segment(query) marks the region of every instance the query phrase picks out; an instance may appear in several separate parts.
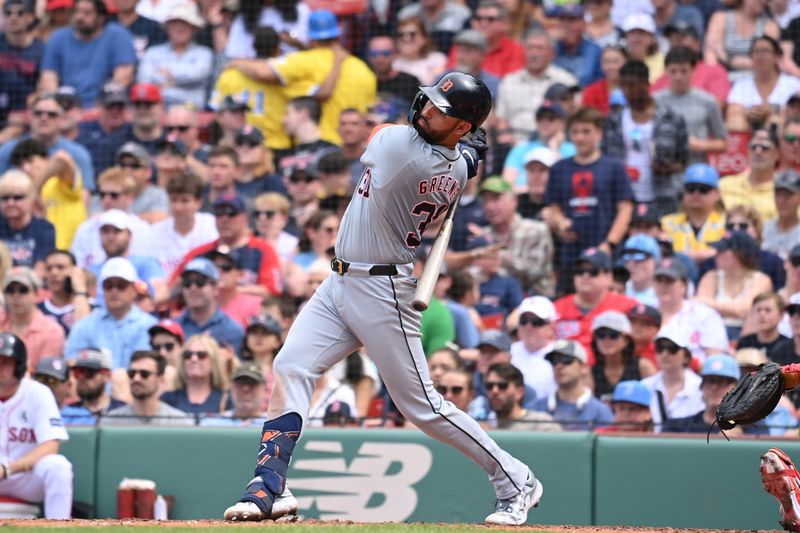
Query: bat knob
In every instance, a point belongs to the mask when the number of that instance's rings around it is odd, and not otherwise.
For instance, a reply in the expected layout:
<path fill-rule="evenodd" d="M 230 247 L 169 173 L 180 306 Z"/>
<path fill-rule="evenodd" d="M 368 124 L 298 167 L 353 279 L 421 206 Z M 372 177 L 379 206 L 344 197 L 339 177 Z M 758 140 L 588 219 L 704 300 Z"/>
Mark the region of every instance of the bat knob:
<path fill-rule="evenodd" d="M 425 302 L 419 301 L 415 301 L 412 303 L 412 307 L 416 310 L 420 312 L 425 311 L 428 307 L 428 306 Z"/>

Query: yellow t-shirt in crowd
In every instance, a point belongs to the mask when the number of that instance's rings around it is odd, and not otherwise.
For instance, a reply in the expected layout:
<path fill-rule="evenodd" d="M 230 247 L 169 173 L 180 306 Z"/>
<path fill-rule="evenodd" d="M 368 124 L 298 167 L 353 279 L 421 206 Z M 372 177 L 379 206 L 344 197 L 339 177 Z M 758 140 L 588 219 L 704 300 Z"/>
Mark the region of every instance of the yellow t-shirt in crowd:
<path fill-rule="evenodd" d="M 778 217 L 774 197 L 774 185 L 773 181 L 753 187 L 749 180 L 750 170 L 747 169 L 741 173 L 734 175 L 728 176 L 720 180 L 719 188 L 726 211 L 740 205 L 749 205 L 756 209 L 764 222 Z"/>
<path fill-rule="evenodd" d="M 669 236 L 673 244 L 674 252 L 683 253 L 691 251 L 697 251 L 709 248 L 709 244 L 720 240 L 725 232 L 725 214 L 714 210 L 709 216 L 705 223 L 696 235 L 685 213 L 676 213 L 662 217 L 662 228 Z"/>
<path fill-rule="evenodd" d="M 322 104 L 322 116 L 320 124 L 321 139 L 341 145 L 341 139 L 338 133 L 339 115 L 344 109 L 353 108 L 363 113 L 376 102 L 377 79 L 365 62 L 353 56 L 348 56 L 341 65 L 340 74 L 335 88 L 330 98 Z M 294 52 L 280 58 L 269 59 L 270 64 L 284 86 L 289 99 L 295 97 L 313 95 L 330 73 L 334 63 L 334 50 L 328 46 L 302 51 Z"/>
<path fill-rule="evenodd" d="M 79 225 L 87 219 L 87 209 L 83 198 L 81 173 L 76 170 L 73 184 L 71 187 L 62 180 L 56 176 L 48 178 L 41 189 L 41 197 L 44 204 L 46 219 L 55 226 L 55 240 L 57 249 L 69 250 L 76 231 Z"/>
<path fill-rule="evenodd" d="M 239 100 L 247 102 L 250 107 L 251 111 L 247 113 L 247 122 L 254 127 L 258 128 L 265 136 L 265 145 L 274 150 L 291 148 L 291 141 L 288 135 L 283 130 L 282 121 L 285 111 L 287 99 L 285 92 L 285 88 L 278 84 L 261 82 L 247 76 L 237 69 L 227 69 L 219 77 L 210 100 L 211 108 L 216 109 L 226 96 L 231 96 Z"/>

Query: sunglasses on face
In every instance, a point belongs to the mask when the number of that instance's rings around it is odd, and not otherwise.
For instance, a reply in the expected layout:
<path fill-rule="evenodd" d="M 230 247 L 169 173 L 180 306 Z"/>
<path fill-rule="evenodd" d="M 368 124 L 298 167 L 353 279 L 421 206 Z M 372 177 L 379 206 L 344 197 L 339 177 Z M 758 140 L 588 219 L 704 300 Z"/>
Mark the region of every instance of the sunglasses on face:
<path fill-rule="evenodd" d="M 63 382 L 51 376 L 38 374 L 33 377 L 38 382 L 44 384 L 50 387 L 55 387 Z"/>
<path fill-rule="evenodd" d="M 290 183 L 297 184 L 303 183 L 308 184 L 312 183 L 317 180 L 314 176 L 308 175 L 292 175 L 289 179 Z"/>
<path fill-rule="evenodd" d="M 4 9 L 3 12 L 4 16 L 8 17 L 15 16 L 22 16 L 27 13 L 26 12 L 25 10 L 18 10 Z"/>
<path fill-rule="evenodd" d="M 786 309 L 788 314 L 792 316 L 800 315 L 800 304 L 789 304 Z"/>
<path fill-rule="evenodd" d="M 253 212 L 255 218 L 266 217 L 264 218 L 271 219 L 276 213 L 277 212 L 268 210 L 262 211 L 258 211 L 258 210 Z"/>
<path fill-rule="evenodd" d="M 127 289 L 131 284 L 131 283 L 124 280 L 107 280 L 102 283 L 103 290 L 107 292 L 114 290 L 122 291 Z"/>
<path fill-rule="evenodd" d="M 655 350 L 657 354 L 660 353 L 666 352 L 672 355 L 677 354 L 681 349 L 678 345 L 671 341 L 667 339 L 658 339 L 655 344 Z"/>
<path fill-rule="evenodd" d="M 18 294 L 23 295 L 30 293 L 30 288 L 26 286 L 13 284 L 4 289 L 4 293 L 8 295 L 14 295 Z"/>
<path fill-rule="evenodd" d="M 107 191 L 99 191 L 99 195 L 101 199 L 109 198 L 113 200 L 117 200 L 122 194 L 121 192 Z M 132 167 L 126 167 L 122 165 L 119 165 L 124 167 L 125 168 L 134 168 Z"/>
<path fill-rule="evenodd" d="M 177 132 L 175 131 L 182 133 L 188 132 L 191 127 L 192 126 L 186 125 L 169 125 L 164 128 L 168 132 Z"/>
<path fill-rule="evenodd" d="M 786 134 L 783 136 L 783 140 L 788 143 L 792 144 L 798 141 L 800 141 L 800 136 L 795 135 L 791 134 Z"/>
<path fill-rule="evenodd" d="M 245 147 L 254 148 L 260 146 L 261 146 L 262 142 L 255 140 L 249 140 L 246 139 L 242 140 L 237 140 L 235 144 L 236 144 L 237 147 Z"/>
<path fill-rule="evenodd" d="M 71 369 L 71 370 L 74 375 L 78 378 L 92 379 L 101 371 L 98 369 L 94 369 L 82 367 L 75 367 Z"/>
<path fill-rule="evenodd" d="M 729 231 L 744 231 L 749 230 L 750 224 L 746 222 L 741 222 L 737 223 L 726 223 L 725 228 Z"/>
<path fill-rule="evenodd" d="M 574 270 L 574 276 L 578 277 L 587 274 L 591 277 L 597 277 L 600 273 L 600 269 L 596 267 L 590 266 L 592 267 L 579 267 Z"/>
<path fill-rule="evenodd" d="M 519 317 L 519 326 L 530 325 L 534 327 L 541 327 L 546 325 L 550 322 L 530 313 L 526 313 Z"/>
<path fill-rule="evenodd" d="M 156 351 L 161 352 L 162 350 L 170 352 L 175 348 L 176 344 L 177 343 L 171 342 L 164 342 L 166 343 L 156 344 L 151 344 L 152 349 Z"/>
<path fill-rule="evenodd" d="M 490 392 L 496 388 L 502 391 L 507 390 L 509 386 L 509 382 L 486 382 L 484 385 L 485 390 Z"/>
<path fill-rule="evenodd" d="M 756 151 L 759 149 L 766 151 L 770 150 L 773 146 L 769 143 L 765 142 L 760 142 L 754 141 L 749 144 L 749 149 L 752 151 Z"/>
<path fill-rule="evenodd" d="M 551 358 L 551 361 L 553 366 L 563 365 L 568 366 L 577 360 L 575 357 L 559 355 L 560 356 L 555 356 Z"/>
<path fill-rule="evenodd" d="M 156 106 L 156 102 L 139 101 L 132 103 L 133 107 L 138 108 L 148 108 L 148 109 L 153 107 Z"/>
<path fill-rule="evenodd" d="M 234 269 L 234 265 L 230 263 L 224 262 L 226 263 L 214 263 L 218 270 L 219 270 L 226 273 L 231 271 Z"/>
<path fill-rule="evenodd" d="M 472 18 L 477 22 L 495 22 L 499 20 L 499 17 L 495 16 L 484 16 L 476 15 Z"/>
<path fill-rule="evenodd" d="M 370 50 L 367 54 L 371 57 L 388 57 L 392 55 L 394 51 L 390 50 Z"/>
<path fill-rule="evenodd" d="M 448 393 L 452 393 L 453 395 L 457 395 L 462 393 L 466 388 L 462 386 L 456 386 L 448 387 L 443 385 L 439 385 L 436 389 L 442 396 L 446 396 Z"/>
<path fill-rule="evenodd" d="M 193 286 L 197 286 L 198 288 L 202 288 L 209 284 L 210 280 L 206 278 L 184 278 L 182 281 L 182 288 L 189 288 Z"/>
<path fill-rule="evenodd" d="M 155 372 L 148 370 L 144 369 L 138 370 L 140 369 L 128 369 L 127 372 L 128 377 L 132 380 L 138 375 L 140 375 L 142 379 L 148 379 Z"/>
<path fill-rule="evenodd" d="M 615 340 L 619 339 L 622 335 L 622 333 L 617 331 L 613 330 L 602 328 L 594 332 L 594 338 L 598 340 L 603 340 L 607 339 L 611 340 Z"/>
<path fill-rule="evenodd" d="M 144 168 L 143 165 L 137 162 L 121 162 L 117 164 L 120 167 L 126 169 L 136 170 Z M 105 193 L 111 195 L 112 199 L 116 199 L 119 195 L 119 193 Z M 101 191 L 100 195 L 103 197 L 103 193 Z"/>
<path fill-rule="evenodd" d="M 698 193 L 704 195 L 710 193 L 713 189 L 711 186 L 703 184 L 688 184 L 684 186 L 685 193 L 690 194 Z"/>
<path fill-rule="evenodd" d="M 209 357 L 209 353 L 205 351 L 197 351 L 185 350 L 182 354 L 183 360 L 189 360 L 196 356 L 198 360 L 203 360 Z"/>
<path fill-rule="evenodd" d="M 214 208 L 214 215 L 217 217 L 234 217 L 240 213 L 234 208 L 230 206 L 222 206 L 220 207 Z"/>
<path fill-rule="evenodd" d="M 2 195 L 4 196 L 0 196 L 0 201 L 6 203 L 10 201 L 18 202 L 22 201 L 27 197 L 24 195 Z"/>
<path fill-rule="evenodd" d="M 60 113 L 55 111 L 39 110 L 33 110 L 32 115 L 38 118 L 46 117 L 52 119 L 58 118 L 60 115 Z"/>

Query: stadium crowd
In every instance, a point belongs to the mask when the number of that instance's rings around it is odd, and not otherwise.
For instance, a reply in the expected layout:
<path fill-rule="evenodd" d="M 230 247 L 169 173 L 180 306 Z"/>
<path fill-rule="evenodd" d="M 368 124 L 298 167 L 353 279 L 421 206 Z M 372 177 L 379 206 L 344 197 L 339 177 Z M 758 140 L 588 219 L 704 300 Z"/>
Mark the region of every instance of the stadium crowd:
<path fill-rule="evenodd" d="M 271 364 L 299 309 L 330 272 L 339 223 L 365 167 L 360 158 L 375 125 L 402 122 L 418 87 L 455 68 L 483 79 L 496 100 L 486 126 L 491 147 L 480 175 L 469 182 L 458 207 L 450 248 L 421 328 L 433 384 L 444 397 L 490 428 L 524 431 L 711 432 L 715 408 L 740 375 L 767 361 L 800 362 L 800 2 L 793 0 L 597 0 L 545 2 L 538 0 L 346 0 L 3 0 L 0 38 L 0 330 L 15 334 L 27 347 L 28 375 L 51 388 L 65 424 L 261 425 L 272 387 Z M 405 426 L 367 353 L 360 350 L 335 366 L 318 381 L 310 417 L 313 425 Z M 787 394 L 765 423 L 730 432 L 798 436 L 800 394 Z M 419 245 L 415 270 L 420 273 L 438 228 L 432 224 Z"/>

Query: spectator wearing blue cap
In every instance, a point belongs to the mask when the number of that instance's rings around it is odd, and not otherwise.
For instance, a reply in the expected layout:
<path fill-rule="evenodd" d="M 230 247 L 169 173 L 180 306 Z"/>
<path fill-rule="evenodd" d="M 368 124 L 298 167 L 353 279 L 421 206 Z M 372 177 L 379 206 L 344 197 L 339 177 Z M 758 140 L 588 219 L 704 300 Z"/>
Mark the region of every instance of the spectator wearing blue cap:
<path fill-rule="evenodd" d="M 800 207 L 800 175 L 795 169 L 787 168 L 776 175 L 774 183 L 774 198 L 777 211 L 777 219 L 766 221 L 764 229 L 764 235 L 763 248 L 784 257 L 788 256 L 793 246 L 800 242 L 800 218 L 797 211 Z"/>
<path fill-rule="evenodd" d="M 239 290 L 244 293 L 260 295 L 278 294 L 281 290 L 280 262 L 274 248 L 267 242 L 253 235 L 248 224 L 245 202 L 241 195 L 226 193 L 214 202 L 213 207 L 219 238 L 190 250 L 181 263 L 173 272 L 170 281 L 171 286 L 175 285 L 186 264 L 194 258 L 205 256 L 223 246 L 227 247 L 229 251 L 238 254 L 238 261 L 242 274 L 239 284 Z"/>
<path fill-rule="evenodd" d="M 650 406 L 652 399 L 652 392 L 648 387 L 639 381 L 633 380 L 626 380 L 618 383 L 615 388 L 610 402 L 614 417 L 614 425 L 598 428 L 598 432 L 602 433 L 625 432 L 634 432 L 649 433 L 653 431 L 653 424 Z"/>
<path fill-rule="evenodd" d="M 703 163 L 696 163 L 687 168 L 684 177 L 683 193 L 680 212 L 667 215 L 662 218 L 662 227 L 673 243 L 673 248 L 676 253 L 682 253 L 699 262 L 715 255 L 715 250 L 709 245 L 720 239 L 726 231 L 724 213 L 719 207 L 719 173 L 712 167 Z"/>
<path fill-rule="evenodd" d="M 363 113 L 376 101 L 377 79 L 367 64 L 347 52 L 339 42 L 341 32 L 335 15 L 327 10 L 322 9 L 312 12 L 308 19 L 308 37 L 311 45 L 310 49 L 291 53 L 279 59 L 234 59 L 228 63 L 228 68 L 235 68 L 254 79 L 267 83 L 281 84 L 288 93 L 308 94 L 310 87 L 318 87 L 312 95 L 323 104 L 320 125 L 322 139 L 338 145 L 342 142 L 338 132 L 339 115 L 344 109 L 353 108 Z"/>
<path fill-rule="evenodd" d="M 625 294 L 630 297 L 646 305 L 657 306 L 658 302 L 654 286 L 654 273 L 657 265 L 661 259 L 660 247 L 654 237 L 640 233 L 630 237 L 625 241 L 621 258 L 625 268 L 630 274 L 630 278 L 625 287 Z"/>
<path fill-rule="evenodd" d="M 182 294 L 187 309 L 174 320 L 181 325 L 187 338 L 197 334 L 206 333 L 210 334 L 220 345 L 229 347 L 239 353 L 244 337 L 243 327 L 221 310 L 218 301 L 218 293 L 219 271 L 211 260 L 204 257 L 199 257 L 190 261 L 183 270 L 180 278 L 182 290 Z"/>
<path fill-rule="evenodd" d="M 96 309 L 87 317 L 77 322 L 70 330 L 64 349 L 65 358 L 72 359 L 78 356 L 80 351 L 87 348 L 106 349 L 111 353 L 112 361 L 111 368 L 116 374 L 128 368 L 133 351 L 150 349 L 148 329 L 157 323 L 156 318 L 139 309 L 134 303 L 136 296 L 135 283 L 139 280 L 136 269 L 130 261 L 122 257 L 115 257 L 105 262 L 99 276 L 99 281 L 104 293 L 104 307 Z"/>
<path fill-rule="evenodd" d="M 748 233 L 741 231 L 725 232 L 723 237 L 711 245 L 718 251 L 715 259 L 716 269 L 706 273 L 701 279 L 697 289 L 696 300 L 712 308 L 722 316 L 730 340 L 737 340 L 742 328 L 750 313 L 754 298 L 761 293 L 772 290 L 772 282 L 767 275 L 757 270 L 758 246 L 755 241 Z"/>
<path fill-rule="evenodd" d="M 706 408 L 691 416 L 669 420 L 663 426 L 662 432 L 695 433 L 719 432 L 719 428 L 715 423 L 717 410 L 725 394 L 732 390 L 735 384 L 740 379 L 740 368 L 735 358 L 729 354 L 718 354 L 708 358 L 703 365 L 701 373 L 702 380 L 701 387 L 702 396 Z M 768 429 L 764 421 L 760 420 L 755 424 L 747 426 L 739 426 L 725 433 L 729 436 L 735 436 L 743 434 L 764 435 L 768 434 Z"/>

